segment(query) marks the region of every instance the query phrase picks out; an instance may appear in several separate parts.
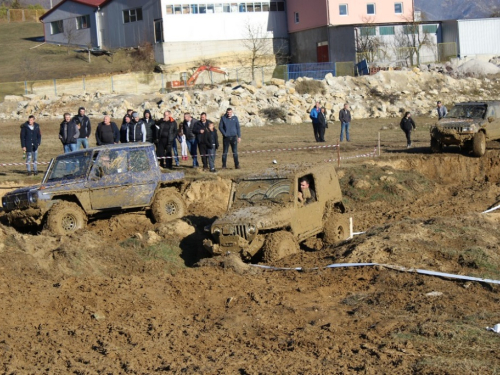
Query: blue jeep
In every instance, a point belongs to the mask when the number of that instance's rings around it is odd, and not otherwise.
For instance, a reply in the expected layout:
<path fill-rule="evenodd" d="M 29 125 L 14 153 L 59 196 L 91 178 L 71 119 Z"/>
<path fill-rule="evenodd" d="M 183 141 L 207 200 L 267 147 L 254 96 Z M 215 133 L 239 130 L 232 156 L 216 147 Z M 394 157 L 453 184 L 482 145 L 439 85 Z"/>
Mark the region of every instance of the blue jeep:
<path fill-rule="evenodd" d="M 5 195 L 2 200 L 3 209 L 7 213 L 9 221 L 13 226 L 19 227 L 44 224 L 47 229 L 56 234 L 68 234 L 85 227 L 88 218 L 101 214 L 112 214 L 132 210 L 150 210 L 155 222 L 165 222 L 183 217 L 186 213 L 186 205 L 180 193 L 183 187 L 184 172 L 164 173 L 159 168 L 154 146 L 148 143 L 137 143 L 102 146 L 60 155 L 52 160 L 40 185 L 18 189 Z"/>

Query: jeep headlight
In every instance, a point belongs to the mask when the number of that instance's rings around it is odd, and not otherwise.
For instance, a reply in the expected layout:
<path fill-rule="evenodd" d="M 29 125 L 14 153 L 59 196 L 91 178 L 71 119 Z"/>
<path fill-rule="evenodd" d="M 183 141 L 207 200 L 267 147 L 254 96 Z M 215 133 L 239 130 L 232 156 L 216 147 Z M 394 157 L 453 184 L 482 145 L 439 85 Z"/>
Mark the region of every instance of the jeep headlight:
<path fill-rule="evenodd" d="M 464 126 L 462 129 L 463 132 L 471 132 L 475 130 L 475 125 L 471 125 L 469 126 Z"/>
<path fill-rule="evenodd" d="M 253 235 L 254 234 L 256 233 L 256 226 L 251 224 L 250 226 L 249 224 L 247 231 L 248 233 Z"/>
<path fill-rule="evenodd" d="M 212 232 L 212 233 L 214 236 L 218 236 L 222 233 L 222 229 L 220 227 L 217 226 L 213 227 Z"/>
<path fill-rule="evenodd" d="M 35 204 L 38 200 L 38 196 L 36 192 L 32 193 L 29 193 L 28 198 L 30 203 Z"/>

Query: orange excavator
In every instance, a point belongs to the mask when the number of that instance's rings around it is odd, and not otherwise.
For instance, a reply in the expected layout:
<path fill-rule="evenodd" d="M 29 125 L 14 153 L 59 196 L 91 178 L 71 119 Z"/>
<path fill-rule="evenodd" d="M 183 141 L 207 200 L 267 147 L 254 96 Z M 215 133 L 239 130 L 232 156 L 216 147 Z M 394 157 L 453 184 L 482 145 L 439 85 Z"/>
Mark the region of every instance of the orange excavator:
<path fill-rule="evenodd" d="M 196 81 L 201 73 L 205 71 L 208 71 L 222 74 L 227 75 L 228 73 L 218 67 L 208 66 L 200 66 L 191 76 L 187 81 L 172 81 L 167 83 L 167 88 L 174 88 L 191 87 L 195 85 Z M 181 73 L 181 75 L 187 76 L 187 73 Z"/>

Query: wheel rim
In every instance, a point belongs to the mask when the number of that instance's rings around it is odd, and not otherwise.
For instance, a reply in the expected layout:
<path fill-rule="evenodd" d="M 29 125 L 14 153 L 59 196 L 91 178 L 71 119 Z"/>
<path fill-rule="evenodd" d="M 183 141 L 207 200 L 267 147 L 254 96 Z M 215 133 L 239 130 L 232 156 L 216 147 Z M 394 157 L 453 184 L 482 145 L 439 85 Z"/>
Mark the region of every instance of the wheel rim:
<path fill-rule="evenodd" d="M 62 219 L 61 224 L 63 230 L 67 232 L 71 232 L 76 230 L 78 225 L 78 223 L 77 219 L 74 215 L 70 214 L 66 214 Z"/>
<path fill-rule="evenodd" d="M 179 210 L 179 208 L 177 204 L 175 202 L 171 201 L 165 204 L 165 210 L 168 215 L 172 216 L 177 214 Z"/>

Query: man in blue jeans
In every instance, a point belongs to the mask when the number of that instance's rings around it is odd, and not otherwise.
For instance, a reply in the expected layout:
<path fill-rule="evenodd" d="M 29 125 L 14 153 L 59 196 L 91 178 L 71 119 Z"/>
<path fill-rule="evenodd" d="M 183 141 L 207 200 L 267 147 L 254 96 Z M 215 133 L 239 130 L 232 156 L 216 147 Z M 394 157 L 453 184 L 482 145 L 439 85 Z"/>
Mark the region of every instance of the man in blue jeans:
<path fill-rule="evenodd" d="M 182 124 L 183 131 L 186 138 L 186 143 L 189 151 L 193 159 L 193 168 L 197 168 L 199 165 L 197 157 L 197 150 L 198 144 L 196 136 L 193 132 L 194 125 L 196 124 L 197 120 L 192 117 L 190 113 L 184 113 L 184 120 Z"/>
<path fill-rule="evenodd" d="M 221 119 L 219 125 L 219 129 L 223 136 L 223 144 L 222 165 L 222 169 L 226 168 L 227 155 L 230 145 L 233 155 L 235 169 L 240 169 L 237 151 L 237 144 L 241 142 L 241 134 L 239 121 L 237 117 L 233 115 L 232 108 L 228 108 L 225 115 Z"/>
<path fill-rule="evenodd" d="M 349 110 L 349 106 L 346 102 L 346 104 L 344 104 L 344 108 L 339 112 L 339 119 L 341 123 L 341 128 L 340 141 L 342 142 L 343 141 L 344 131 L 346 138 L 347 142 L 349 142 L 350 141 L 349 128 L 351 120 L 351 115 Z"/>
<path fill-rule="evenodd" d="M 75 119 L 71 119 L 71 115 L 68 113 L 64 113 L 64 121 L 60 125 L 59 138 L 63 145 L 64 153 L 69 153 L 77 150 L 77 141 L 79 137 L 80 132 L 77 124 Z"/>
<path fill-rule="evenodd" d="M 73 120 L 76 122 L 77 119 L 80 124 L 80 132 L 79 137 L 77 141 L 77 151 L 83 146 L 84 150 L 85 149 L 89 148 L 89 138 L 91 135 L 91 123 L 89 118 L 85 114 L 85 108 L 81 106 L 78 110 L 78 114 L 74 116 Z"/>

